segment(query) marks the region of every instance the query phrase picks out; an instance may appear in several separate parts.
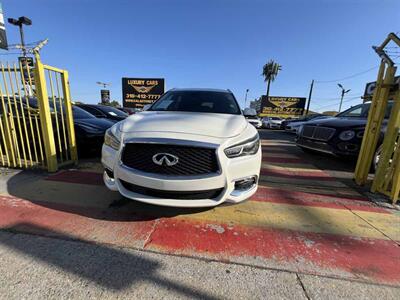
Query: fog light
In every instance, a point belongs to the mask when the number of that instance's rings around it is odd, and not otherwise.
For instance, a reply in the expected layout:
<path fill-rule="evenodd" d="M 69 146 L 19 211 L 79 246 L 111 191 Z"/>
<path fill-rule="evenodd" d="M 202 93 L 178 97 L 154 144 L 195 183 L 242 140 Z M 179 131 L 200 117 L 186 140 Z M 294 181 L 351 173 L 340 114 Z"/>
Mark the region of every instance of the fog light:
<path fill-rule="evenodd" d="M 114 176 L 113 171 L 109 170 L 111 169 L 105 168 L 105 171 L 107 175 L 110 179 L 114 179 Z"/>
<path fill-rule="evenodd" d="M 235 182 L 235 190 L 239 191 L 243 191 L 251 189 L 256 183 L 256 177 L 254 176 L 246 178 L 242 179 L 241 179 Z"/>

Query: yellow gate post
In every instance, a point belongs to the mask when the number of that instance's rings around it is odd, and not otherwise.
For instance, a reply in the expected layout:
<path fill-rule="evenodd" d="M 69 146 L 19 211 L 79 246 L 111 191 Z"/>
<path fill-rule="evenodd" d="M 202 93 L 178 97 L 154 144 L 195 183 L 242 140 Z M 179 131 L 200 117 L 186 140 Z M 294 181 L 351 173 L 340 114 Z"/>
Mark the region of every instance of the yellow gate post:
<path fill-rule="evenodd" d="M 45 74 L 43 65 L 41 62 L 40 57 L 38 51 L 35 54 L 35 82 L 37 99 L 39 104 L 40 116 L 40 121 L 42 130 L 42 134 L 44 142 L 47 167 L 49 172 L 56 172 L 58 167 L 57 164 L 57 156 L 54 138 L 53 128 L 48 95 L 47 91 Z"/>
<path fill-rule="evenodd" d="M 387 125 L 387 131 L 382 145 L 382 149 L 377 170 L 376 171 L 373 183 L 371 189 L 372 192 L 375 192 L 384 188 L 384 185 L 387 178 L 389 168 L 394 167 L 389 164 L 392 158 L 393 152 L 396 147 L 396 142 L 398 137 L 399 129 L 400 105 L 400 90 L 396 94 L 395 101 L 393 105 L 392 112 L 389 121 Z"/>
<path fill-rule="evenodd" d="M 72 107 L 71 101 L 69 81 L 69 76 L 68 71 L 64 70 L 62 74 L 62 85 L 64 92 L 66 115 L 67 128 L 69 133 L 69 143 L 71 158 L 72 161 L 76 164 L 78 163 L 78 159 L 76 141 L 74 127 Z"/>
<path fill-rule="evenodd" d="M 392 66 L 388 66 L 385 73 L 385 62 L 382 60 L 375 90 L 373 96 L 371 105 L 368 116 L 368 119 L 364 134 L 360 151 L 357 162 L 355 173 L 355 180 L 357 184 L 362 185 L 366 183 L 379 138 L 382 123 L 385 113 L 390 89 L 394 81 L 394 77 L 396 70 L 396 68 Z M 384 73 L 384 79 L 382 79 Z"/>
<path fill-rule="evenodd" d="M 393 97 L 394 101 L 383 142 L 380 154 L 377 168 L 371 188 L 371 192 L 380 192 L 390 197 L 394 204 L 397 202 L 400 190 L 400 84 L 395 85 L 395 74 L 397 69 L 393 60 L 389 57 L 385 51 L 385 47 L 392 41 L 400 47 L 400 38 L 391 32 L 379 47 L 373 47 L 375 51 L 381 58 L 381 63 L 369 113 L 361 148 L 356 167 L 354 178 L 357 184 L 361 185 L 366 183 L 369 171 L 373 158 L 381 131 L 382 124 L 388 105 L 389 97 Z M 394 95 L 392 91 L 396 91 Z"/>

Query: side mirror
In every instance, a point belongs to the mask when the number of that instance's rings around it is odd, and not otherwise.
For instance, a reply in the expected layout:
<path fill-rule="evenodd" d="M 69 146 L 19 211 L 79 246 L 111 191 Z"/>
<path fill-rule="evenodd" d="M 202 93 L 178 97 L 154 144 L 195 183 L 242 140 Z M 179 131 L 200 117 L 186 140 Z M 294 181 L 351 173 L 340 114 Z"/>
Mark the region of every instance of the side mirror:
<path fill-rule="evenodd" d="M 145 106 L 144 104 L 142 111 L 147 111 L 151 106 L 151 104 L 146 104 Z"/>

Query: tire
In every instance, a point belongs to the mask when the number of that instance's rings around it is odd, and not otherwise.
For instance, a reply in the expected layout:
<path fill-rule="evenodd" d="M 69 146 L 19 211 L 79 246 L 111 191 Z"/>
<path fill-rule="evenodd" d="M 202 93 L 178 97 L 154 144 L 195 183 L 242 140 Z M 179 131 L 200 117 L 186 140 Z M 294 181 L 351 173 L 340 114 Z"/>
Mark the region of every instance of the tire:
<path fill-rule="evenodd" d="M 371 167 L 372 172 L 376 172 L 380 156 L 382 151 L 383 145 L 380 145 L 377 149 L 374 155 L 373 160 Z"/>

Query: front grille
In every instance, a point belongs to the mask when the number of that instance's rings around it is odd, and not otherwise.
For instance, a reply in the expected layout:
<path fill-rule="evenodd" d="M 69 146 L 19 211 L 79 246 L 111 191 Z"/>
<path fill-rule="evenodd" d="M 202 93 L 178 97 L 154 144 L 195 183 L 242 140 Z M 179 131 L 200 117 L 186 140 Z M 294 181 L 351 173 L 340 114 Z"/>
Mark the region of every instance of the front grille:
<path fill-rule="evenodd" d="M 135 185 L 122 180 L 120 181 L 124 188 L 132 192 L 147 196 L 165 199 L 193 200 L 208 199 L 214 199 L 218 197 L 222 192 L 223 188 L 209 190 L 195 191 L 170 191 L 153 189 Z"/>
<path fill-rule="evenodd" d="M 182 145 L 171 145 L 147 143 L 127 143 L 124 148 L 121 159 L 124 165 L 137 170 L 149 173 L 168 175 L 184 176 L 203 175 L 213 173 L 217 173 L 219 170 L 219 166 L 216 155 L 216 149 L 212 148 L 198 147 Z M 179 157 L 178 163 L 172 166 L 158 165 L 153 162 L 153 156 L 159 153 L 167 153 Z"/>
<path fill-rule="evenodd" d="M 301 135 L 303 137 L 309 138 L 322 141 L 327 141 L 332 138 L 336 130 L 332 128 L 316 126 L 305 125 L 302 130 Z"/>

